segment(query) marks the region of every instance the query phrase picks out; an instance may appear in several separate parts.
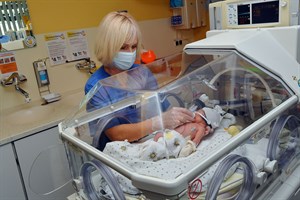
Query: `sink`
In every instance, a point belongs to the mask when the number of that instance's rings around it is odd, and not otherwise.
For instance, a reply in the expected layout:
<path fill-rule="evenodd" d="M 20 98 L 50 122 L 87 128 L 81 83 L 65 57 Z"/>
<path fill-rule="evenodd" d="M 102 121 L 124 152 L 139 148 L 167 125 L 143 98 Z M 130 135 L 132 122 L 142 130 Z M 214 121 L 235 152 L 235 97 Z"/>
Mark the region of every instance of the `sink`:
<path fill-rule="evenodd" d="M 8 123 L 13 124 L 26 124 L 33 123 L 37 121 L 40 121 L 47 118 L 49 115 L 50 114 L 54 112 L 54 108 L 53 107 L 45 106 L 38 106 L 34 107 L 26 108 L 9 113 L 6 116 L 6 120 L 7 118 Z"/>

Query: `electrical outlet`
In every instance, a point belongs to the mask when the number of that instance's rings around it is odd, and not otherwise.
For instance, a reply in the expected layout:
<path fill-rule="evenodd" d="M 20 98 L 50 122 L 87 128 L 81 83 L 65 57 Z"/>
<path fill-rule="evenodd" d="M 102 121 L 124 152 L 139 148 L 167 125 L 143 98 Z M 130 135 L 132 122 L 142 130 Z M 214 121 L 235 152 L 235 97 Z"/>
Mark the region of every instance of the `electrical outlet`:
<path fill-rule="evenodd" d="M 183 45 L 182 44 L 182 40 L 174 40 L 175 42 L 175 46 Z"/>

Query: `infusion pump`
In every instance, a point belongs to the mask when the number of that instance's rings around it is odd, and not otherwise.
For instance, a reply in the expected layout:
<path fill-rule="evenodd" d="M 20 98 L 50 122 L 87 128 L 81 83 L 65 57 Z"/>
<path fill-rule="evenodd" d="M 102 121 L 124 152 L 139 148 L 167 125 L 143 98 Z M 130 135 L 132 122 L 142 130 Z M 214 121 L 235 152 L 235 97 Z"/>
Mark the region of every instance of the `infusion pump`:
<path fill-rule="evenodd" d="M 212 2 L 209 6 L 210 30 L 238 29 L 245 28 L 275 27 L 282 26 L 287 26 L 300 25 L 300 9 L 299 0 L 226 0 L 213 3 Z"/>

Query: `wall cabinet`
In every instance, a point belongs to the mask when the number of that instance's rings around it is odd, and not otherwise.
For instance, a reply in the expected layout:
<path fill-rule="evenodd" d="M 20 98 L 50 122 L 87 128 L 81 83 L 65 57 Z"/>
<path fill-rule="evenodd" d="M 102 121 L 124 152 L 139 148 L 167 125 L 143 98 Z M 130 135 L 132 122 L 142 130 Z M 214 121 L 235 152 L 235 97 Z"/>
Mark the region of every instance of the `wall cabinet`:
<path fill-rule="evenodd" d="M 178 29 L 187 29 L 200 27 L 206 25 L 206 14 L 207 10 L 205 7 L 205 1 L 203 0 L 182 0 L 182 6 L 178 7 L 172 7 L 171 10 L 172 10 L 171 25 Z"/>
<path fill-rule="evenodd" d="M 12 144 L 9 143 L 0 147 L 0 199 L 7 200 L 26 200 L 26 197 L 24 192 L 23 189 L 21 180 L 20 175 L 17 164 L 15 155 Z"/>
<path fill-rule="evenodd" d="M 46 130 L 14 142 L 19 161 L 19 163 L 23 178 L 27 194 L 29 200 L 63 200 L 68 198 L 66 197 L 75 192 L 74 191 L 71 181 L 71 176 L 69 171 L 67 158 L 65 153 L 63 144 L 59 138 L 58 129 L 57 126 Z"/>

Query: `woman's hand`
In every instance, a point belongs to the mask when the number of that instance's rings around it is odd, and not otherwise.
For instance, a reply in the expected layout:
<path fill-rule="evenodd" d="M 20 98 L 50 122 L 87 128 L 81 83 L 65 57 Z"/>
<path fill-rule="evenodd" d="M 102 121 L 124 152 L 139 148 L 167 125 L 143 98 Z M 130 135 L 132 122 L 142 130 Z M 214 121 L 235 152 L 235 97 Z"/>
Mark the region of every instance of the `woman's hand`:
<path fill-rule="evenodd" d="M 173 107 L 168 111 L 164 113 L 160 116 L 155 116 L 157 117 L 152 118 L 152 131 L 154 131 L 166 129 L 173 129 L 185 123 L 194 121 L 194 113 L 185 108 L 177 107 Z"/>

